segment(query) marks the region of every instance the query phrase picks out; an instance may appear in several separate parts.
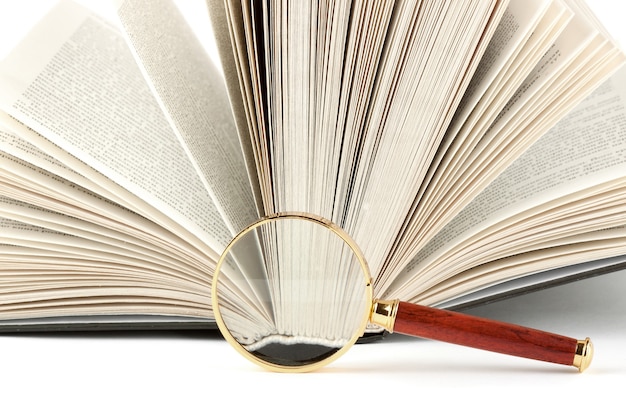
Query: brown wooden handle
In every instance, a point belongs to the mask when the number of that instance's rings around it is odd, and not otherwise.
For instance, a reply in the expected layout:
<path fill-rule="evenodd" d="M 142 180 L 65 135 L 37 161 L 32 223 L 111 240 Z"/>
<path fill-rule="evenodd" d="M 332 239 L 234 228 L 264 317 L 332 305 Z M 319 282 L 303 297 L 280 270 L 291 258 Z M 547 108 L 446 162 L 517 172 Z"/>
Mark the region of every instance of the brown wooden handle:
<path fill-rule="evenodd" d="M 495 352 L 560 364 L 577 366 L 581 371 L 587 367 L 591 359 L 591 346 L 588 339 L 584 342 L 568 337 L 515 325 L 434 308 L 426 307 L 404 302 L 399 302 L 393 331 L 400 333 L 472 347 Z"/>

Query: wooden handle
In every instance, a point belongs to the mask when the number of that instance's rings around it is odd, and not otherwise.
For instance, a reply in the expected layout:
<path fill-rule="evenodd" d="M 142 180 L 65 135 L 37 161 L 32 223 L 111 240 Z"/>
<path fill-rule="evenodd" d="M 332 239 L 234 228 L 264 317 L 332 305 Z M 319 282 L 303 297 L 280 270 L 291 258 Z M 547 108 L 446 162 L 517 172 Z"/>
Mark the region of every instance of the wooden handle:
<path fill-rule="evenodd" d="M 443 310 L 403 302 L 399 302 L 393 328 L 394 332 L 457 344 L 475 348 L 522 357 L 560 364 L 577 366 L 581 372 L 591 363 L 592 349 L 589 339 L 581 341 L 572 338 L 532 329 L 520 326 Z"/>

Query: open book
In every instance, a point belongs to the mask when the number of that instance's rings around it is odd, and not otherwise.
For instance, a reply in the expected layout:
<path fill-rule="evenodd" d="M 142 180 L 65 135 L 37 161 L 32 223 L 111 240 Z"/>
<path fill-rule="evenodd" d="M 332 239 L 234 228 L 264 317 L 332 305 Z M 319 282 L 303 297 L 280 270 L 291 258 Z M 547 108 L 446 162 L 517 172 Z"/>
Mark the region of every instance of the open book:
<path fill-rule="evenodd" d="M 212 324 L 211 278 L 220 253 L 238 231 L 265 214 L 288 211 L 308 212 L 331 220 L 343 228 L 359 245 L 372 271 L 374 296 L 439 306 L 452 307 L 609 268 L 626 263 L 626 71 L 617 71 L 625 57 L 585 5 L 579 0 L 321 2 L 289 1 L 275 3 L 210 0 L 208 7 L 220 51 L 222 72 L 212 63 L 175 6 L 166 0 L 125 0 L 116 5 L 121 25 L 113 24 L 66 0 L 57 5 L 0 65 L 0 322 L 4 328 L 56 328 L 79 323 L 93 329 L 106 322 L 127 327 L 160 324 L 184 327 Z"/>

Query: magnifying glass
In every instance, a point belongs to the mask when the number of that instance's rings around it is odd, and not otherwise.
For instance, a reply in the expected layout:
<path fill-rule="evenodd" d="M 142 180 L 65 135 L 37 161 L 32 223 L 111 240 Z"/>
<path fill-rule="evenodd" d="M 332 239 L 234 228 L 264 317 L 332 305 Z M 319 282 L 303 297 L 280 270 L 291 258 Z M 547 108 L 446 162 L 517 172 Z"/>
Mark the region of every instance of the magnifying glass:
<path fill-rule="evenodd" d="M 301 213 L 282 213 L 263 218 L 240 232 L 225 249 L 217 265 L 212 284 L 212 305 L 218 326 L 226 340 L 248 359 L 270 370 L 284 372 L 301 372 L 315 370 L 337 359 L 363 335 L 368 324 L 394 332 L 452 343 L 506 354 L 576 367 L 582 372 L 589 366 L 594 352 L 589 338 L 580 340 L 515 325 L 395 300 L 374 300 L 370 272 L 366 261 L 357 245 L 340 227 L 323 218 Z"/>

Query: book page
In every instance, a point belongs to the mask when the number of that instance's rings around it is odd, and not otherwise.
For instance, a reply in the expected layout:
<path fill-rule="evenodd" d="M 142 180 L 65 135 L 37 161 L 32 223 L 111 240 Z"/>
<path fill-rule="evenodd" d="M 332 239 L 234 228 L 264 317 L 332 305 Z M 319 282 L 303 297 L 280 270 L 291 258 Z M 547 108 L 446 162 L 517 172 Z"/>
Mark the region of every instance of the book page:
<path fill-rule="evenodd" d="M 1 270 L 12 278 L 20 276 L 19 285 L 5 285 L 1 287 L 0 318 L 30 318 L 45 315 L 116 314 L 169 314 L 204 317 L 210 316 L 205 287 L 193 282 L 183 271 L 172 271 L 172 275 L 163 274 L 162 270 L 167 268 L 167 262 L 162 264 L 156 259 L 135 256 L 121 247 L 79 237 L 18 221 L 0 217 L 0 249 L 4 255 L 0 259 Z"/>
<path fill-rule="evenodd" d="M 151 221 L 65 178 L 85 179 L 57 161 L 12 134 L 0 131 L 0 276 L 7 276 L 7 285 L 0 285 L 3 300 L 0 304 L 0 318 L 37 317 L 65 312 L 96 314 L 113 313 L 112 309 L 99 310 L 105 296 L 112 304 L 121 304 L 115 314 L 148 313 L 191 315 L 212 319 L 208 290 L 212 271 L 207 261 L 207 253 L 202 246 L 194 247 L 187 236 L 179 236 Z M 183 310 L 193 297 L 195 307 Z M 70 295 L 79 305 L 66 301 Z M 42 167 L 47 167 L 63 175 L 59 176 Z"/>
<path fill-rule="evenodd" d="M 222 76 L 216 68 L 174 4 L 167 0 L 125 0 L 118 3 L 118 14 L 129 43 L 145 76 L 174 130 L 180 140 L 233 235 L 248 225 L 258 217 L 249 177 L 231 108 Z M 250 173 L 256 178 L 256 171 Z"/>
<path fill-rule="evenodd" d="M 563 274 L 562 268 L 573 274 L 577 270 L 590 267 L 599 268 L 603 265 L 614 263 L 624 258 L 626 241 L 626 226 L 622 226 L 585 233 L 557 240 L 550 240 L 549 244 L 542 245 L 539 252 L 520 252 L 512 256 L 492 261 L 471 269 L 439 284 L 425 294 L 419 297 L 421 303 L 437 304 L 442 300 L 452 301 L 459 295 L 467 301 L 476 297 L 475 292 L 484 296 L 494 296 L 500 292 L 519 290 L 532 286 L 554 284 L 559 275 L 567 281 L 568 275 Z M 528 275 L 530 270 L 533 275 Z"/>
<path fill-rule="evenodd" d="M 116 200 L 116 195 L 108 189 L 73 170 L 52 156 L 46 153 L 39 147 L 34 146 L 32 143 L 22 139 L 14 132 L 9 131 L 11 124 L 15 127 L 20 125 L 6 114 L 0 114 L 0 151 L 33 165 L 44 170 L 55 174 L 73 183 L 78 184 L 85 188 L 90 190 L 95 193 L 109 199 Z M 44 137 L 38 137 L 35 142 L 45 141 Z M 31 131 L 33 135 L 38 136 L 36 133 Z M 114 186 L 113 182 L 108 186 Z"/>
<path fill-rule="evenodd" d="M 618 269 L 622 269 L 626 262 L 626 255 L 605 258 L 579 264 L 580 260 L 574 260 L 574 263 L 560 268 L 546 270 L 531 275 L 527 275 L 504 281 L 500 284 L 490 285 L 483 288 L 473 288 L 463 295 L 455 297 L 446 302 L 437 304 L 437 308 L 448 308 L 461 306 L 465 307 L 474 304 L 482 303 L 486 300 L 492 300 L 501 299 L 501 297 L 546 288 L 564 282 L 573 282 L 571 277 L 578 277 L 582 278 L 594 276 L 600 271 L 600 273 L 608 273 Z"/>
<path fill-rule="evenodd" d="M 150 247 L 157 248 L 170 256 L 174 254 L 204 272 L 198 276 L 208 274 L 206 259 L 206 253 L 200 245 L 194 247 L 192 240 L 187 236 L 179 236 L 142 216 L 95 193 L 91 190 L 43 168 L 46 164 L 41 162 L 40 152 L 14 136 L 0 131 L 0 193 L 9 199 L 4 200 L 0 215 L 33 224 L 42 220 L 33 215 L 29 221 L 22 217 L 16 218 L 25 214 L 24 204 L 36 205 L 41 211 L 41 216 L 45 216 L 46 209 L 58 213 L 56 223 L 69 222 L 76 223 L 81 222 L 80 230 L 91 233 L 97 232 L 109 236 L 126 236 L 118 239 L 123 248 L 132 241 L 141 242 Z M 19 148 L 26 150 L 30 158 L 36 165 L 13 155 L 21 152 L 3 152 L 2 148 L 12 149 Z M 68 169 L 64 168 L 61 173 L 67 174 Z M 52 162 L 55 166 L 59 167 L 59 162 Z"/>
<path fill-rule="evenodd" d="M 550 239 L 574 236 L 589 225 L 601 229 L 622 226 L 626 221 L 624 194 L 626 183 L 626 69 L 622 69 L 545 135 L 506 170 L 429 242 L 412 261 L 389 290 L 390 295 L 400 291 L 406 296 L 411 293 L 415 298 L 424 288 L 416 289 L 431 280 L 441 281 L 447 278 L 446 266 L 457 265 L 464 249 L 470 245 L 487 245 L 491 234 L 496 236 L 501 232 L 503 240 L 509 232 L 513 237 L 530 239 L 528 244 L 550 244 Z M 542 237 L 535 225 L 543 225 L 550 234 Z M 486 261 L 480 257 L 473 260 L 477 265 Z M 515 253 L 504 251 L 505 256 Z M 496 247 L 498 254 L 503 247 Z M 551 230 L 554 225 L 560 226 Z"/>
<path fill-rule="evenodd" d="M 450 140 L 460 132 L 461 128 L 466 129 L 479 121 L 485 123 L 483 115 L 488 107 L 497 114 L 504 104 L 494 104 L 501 100 L 510 98 L 533 69 L 539 60 L 548 50 L 573 17 L 573 12 L 560 0 L 535 0 L 531 1 L 511 0 L 508 5 L 504 15 L 464 95 L 446 135 L 446 140 Z M 467 123 L 470 117 L 481 119 Z"/>
<path fill-rule="evenodd" d="M 72 3 L 62 2 L 51 13 L 0 66 L 0 107 L 10 115 L 31 128 L 63 150 L 153 206 L 210 246 L 212 251 L 219 253 L 232 236 L 220 214 L 158 106 L 143 78 L 123 38 L 115 28 Z M 78 172 L 86 176 L 92 174 L 87 170 Z M 77 165 L 71 169 L 81 170 Z"/>
<path fill-rule="evenodd" d="M 164 242 L 173 250 L 201 260 L 204 264 L 208 253 L 210 259 L 215 259 L 219 256 L 210 246 L 210 242 L 189 231 L 195 229 L 194 225 L 185 226 L 185 222 L 178 219 L 178 222 L 153 206 L 40 135 L 4 113 L 0 111 L 0 151 L 17 160 L 17 168 L 7 171 L 12 177 L 6 185 L 13 186 L 20 182 L 23 195 L 19 198 L 28 201 L 29 196 L 36 191 L 48 197 L 37 203 L 44 207 L 82 218 L 87 218 L 94 213 L 106 213 L 106 217 L 100 215 L 99 220 L 119 219 L 120 223 L 134 229 L 136 234 L 142 234 L 148 240 L 156 238 Z M 88 211 L 69 213 L 79 207 L 89 207 Z M 115 205 L 125 210 L 112 212 L 111 207 Z M 84 194 L 76 193 L 77 189 L 81 189 Z M 95 199 L 85 199 L 86 194 Z"/>
<path fill-rule="evenodd" d="M 394 245 L 449 122 L 476 65 L 480 59 L 504 9 L 503 3 L 483 2 L 472 4 L 466 2 L 442 3 L 429 4 L 425 9 L 413 10 L 409 4 L 400 3 L 394 14 L 384 54 L 377 69 L 376 85 L 370 98 L 368 118 L 365 122 L 358 156 L 350 178 L 344 228 L 353 236 L 365 254 L 375 276 L 379 277 L 386 257 Z"/>
<path fill-rule="evenodd" d="M 215 40 L 235 122 L 248 168 L 251 185 L 254 191 L 257 206 L 265 209 L 263 214 L 273 212 L 271 202 L 272 198 L 269 183 L 269 176 L 268 161 L 262 159 L 262 153 L 259 148 L 265 141 L 258 138 L 265 134 L 264 123 L 257 124 L 253 122 L 253 115 L 254 111 L 262 112 L 260 108 L 255 109 L 250 92 L 252 84 L 260 81 L 259 76 L 251 77 L 249 69 L 248 52 L 243 45 L 244 41 L 238 30 L 242 30 L 241 14 L 235 15 L 226 12 L 227 2 L 220 0 L 207 0 L 206 5 L 208 9 Z M 233 18 L 237 22 L 232 24 Z"/>
<path fill-rule="evenodd" d="M 252 101 L 263 109 L 268 131 L 267 155 L 263 160 L 271 161 L 272 185 L 276 211 L 304 211 L 332 219 L 356 239 L 375 273 L 397 233 L 413 200 L 414 194 L 458 101 L 504 9 L 504 2 L 437 2 L 421 6 L 408 2 L 370 2 L 318 4 L 314 2 L 295 2 L 287 7 L 283 4 L 253 4 L 243 24 L 252 26 L 244 31 L 247 40 L 256 42 L 255 48 L 248 48 L 248 59 L 260 60 L 249 64 L 251 74 L 255 68 L 263 78 L 259 83 L 261 96 Z M 250 52 L 266 49 L 256 55 Z"/>
<path fill-rule="evenodd" d="M 406 263 L 408 253 L 415 253 L 446 220 L 446 216 L 452 217 L 454 213 L 441 202 L 442 197 L 454 182 L 450 181 L 465 161 L 509 99 L 552 45 L 572 17 L 572 12 L 559 1 L 538 1 L 530 3 L 522 0 L 514 0 L 509 3 L 501 21 L 469 85 L 446 133 L 417 196 L 409 218 L 401 234 L 404 246 L 398 246 L 387 261 L 384 273 L 379 279 L 383 281 L 393 279 Z"/>
<path fill-rule="evenodd" d="M 624 55 L 615 45 L 601 35 L 600 29 L 591 24 L 584 13 L 576 12 L 565 28 L 557 32 L 558 36 L 543 56 L 539 55 L 533 69 L 509 96 L 504 95 L 505 100 L 500 99 L 497 112 L 491 111 L 475 116 L 482 126 L 474 132 L 455 138 L 460 144 L 451 146 L 449 160 L 433 178 L 425 200 L 416 200 L 414 223 L 408 226 L 404 253 L 398 253 L 383 277 L 385 281 L 391 280 L 412 257 L 450 220 L 500 173 L 517 158 L 570 109 L 579 102 L 624 62 Z M 522 58 L 528 60 L 530 50 Z"/>
<path fill-rule="evenodd" d="M 104 261 L 115 261 L 121 272 L 123 265 L 135 266 L 142 264 L 145 268 L 144 272 L 151 281 L 157 276 L 166 277 L 173 282 L 181 281 L 178 289 L 188 288 L 193 284 L 198 294 L 206 292 L 206 283 L 197 278 L 208 272 L 198 268 L 193 268 L 187 263 L 181 261 L 182 257 L 175 256 L 165 248 L 137 238 L 124 232 L 78 219 L 5 197 L 0 197 L 0 216 L 5 219 L 20 223 L 23 230 L 29 224 L 33 229 L 40 228 L 50 231 L 54 236 L 65 236 L 54 243 L 60 246 L 67 247 L 72 246 L 72 242 L 83 242 L 77 246 L 78 250 L 89 249 L 94 257 L 98 257 Z M 5 222 L 2 229 L 3 243 L 18 244 L 22 236 L 12 227 L 11 222 Z M 136 278 L 141 276 L 142 270 L 135 271 Z M 46 242 L 45 237 L 39 240 L 40 245 Z M 71 250 L 67 249 L 66 256 L 70 256 Z"/>

